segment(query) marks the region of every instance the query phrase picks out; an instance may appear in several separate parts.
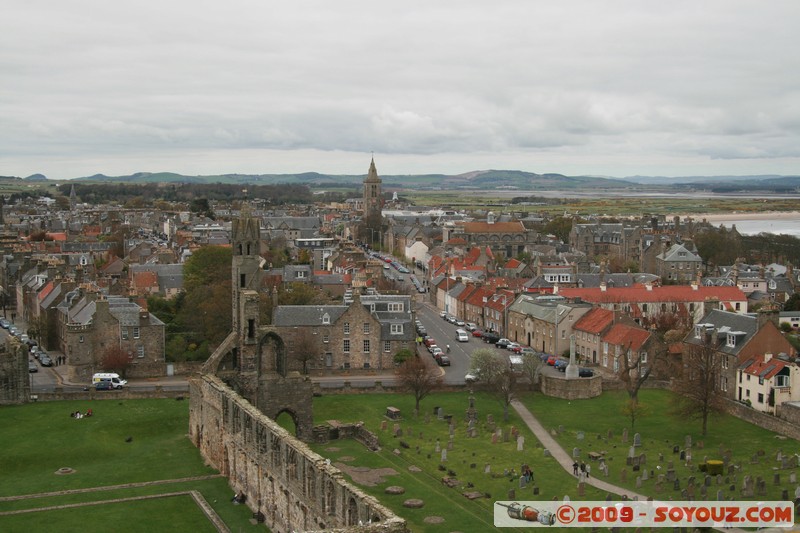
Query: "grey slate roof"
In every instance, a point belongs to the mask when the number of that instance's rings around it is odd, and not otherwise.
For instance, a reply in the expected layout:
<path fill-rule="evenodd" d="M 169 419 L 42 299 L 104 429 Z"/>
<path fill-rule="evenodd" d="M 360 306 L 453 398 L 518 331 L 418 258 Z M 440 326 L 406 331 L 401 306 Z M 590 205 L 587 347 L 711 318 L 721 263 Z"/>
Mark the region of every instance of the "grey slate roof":
<path fill-rule="evenodd" d="M 757 317 L 715 309 L 706 314 L 695 326 L 706 325 L 713 329 L 712 341 L 716 351 L 736 356 L 758 330 Z M 688 343 L 695 345 L 703 345 L 703 339 L 695 336 L 695 328 L 683 339 Z M 732 347 L 727 345 L 727 339 L 728 333 L 741 332 L 742 336 L 737 334 L 736 345 Z"/>

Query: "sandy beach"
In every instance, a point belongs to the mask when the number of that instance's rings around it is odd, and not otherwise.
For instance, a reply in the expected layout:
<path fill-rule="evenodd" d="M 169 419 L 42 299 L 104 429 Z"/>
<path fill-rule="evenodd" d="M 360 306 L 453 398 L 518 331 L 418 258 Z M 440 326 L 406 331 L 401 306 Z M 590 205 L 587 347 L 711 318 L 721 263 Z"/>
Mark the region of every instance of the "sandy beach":
<path fill-rule="evenodd" d="M 766 212 L 739 212 L 723 213 L 701 214 L 687 214 L 681 215 L 681 218 L 690 217 L 696 220 L 700 220 L 705 219 L 709 222 L 714 223 L 721 223 L 733 221 L 750 220 L 796 220 L 800 219 L 800 211 L 768 211 Z"/>

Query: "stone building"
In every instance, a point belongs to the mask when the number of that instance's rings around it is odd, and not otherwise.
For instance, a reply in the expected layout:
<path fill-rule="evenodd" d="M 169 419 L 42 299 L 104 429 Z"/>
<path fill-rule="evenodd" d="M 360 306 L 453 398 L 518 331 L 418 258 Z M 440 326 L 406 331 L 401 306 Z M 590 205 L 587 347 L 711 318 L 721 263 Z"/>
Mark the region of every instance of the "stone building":
<path fill-rule="evenodd" d="M 118 348 L 128 355 L 129 363 L 125 371 L 127 376 L 141 377 L 162 376 L 166 374 L 165 351 L 165 324 L 145 309 L 123 297 L 109 297 L 84 287 L 70 292 L 56 308 L 56 331 L 58 347 L 67 357 L 69 381 L 88 383 L 93 373 L 101 371 L 103 359 L 110 350 Z"/>
<path fill-rule="evenodd" d="M 303 357 L 307 362 L 306 369 L 315 374 L 327 374 L 345 371 L 392 369 L 394 356 L 400 349 L 413 349 L 414 343 L 413 316 L 410 297 L 405 295 L 360 295 L 359 291 L 354 291 L 352 304 L 346 305 L 311 305 L 277 306 L 272 314 L 276 333 L 286 338 L 303 337 L 312 341 L 304 341 L 302 345 L 313 347 L 315 353 L 313 357 Z"/>

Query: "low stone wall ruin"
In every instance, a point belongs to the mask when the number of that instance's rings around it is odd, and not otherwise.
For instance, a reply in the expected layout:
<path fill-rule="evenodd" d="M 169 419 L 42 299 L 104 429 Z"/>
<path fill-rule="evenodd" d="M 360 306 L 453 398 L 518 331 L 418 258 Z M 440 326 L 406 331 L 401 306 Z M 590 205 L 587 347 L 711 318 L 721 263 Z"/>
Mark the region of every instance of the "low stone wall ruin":
<path fill-rule="evenodd" d="M 234 492 L 242 492 L 246 497 L 246 502 L 253 512 L 263 515 L 265 524 L 274 532 L 337 530 L 370 533 L 407 533 L 406 523 L 372 497 L 346 481 L 340 471 L 250 404 L 216 377 L 205 374 L 190 379 L 190 437 L 205 459 L 229 479 Z"/>

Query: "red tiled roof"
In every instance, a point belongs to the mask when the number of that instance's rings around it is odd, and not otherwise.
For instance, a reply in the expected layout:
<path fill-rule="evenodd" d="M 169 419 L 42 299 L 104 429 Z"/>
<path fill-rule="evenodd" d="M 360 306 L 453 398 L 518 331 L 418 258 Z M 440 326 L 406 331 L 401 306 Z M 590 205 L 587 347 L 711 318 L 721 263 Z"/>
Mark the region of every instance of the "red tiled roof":
<path fill-rule="evenodd" d="M 761 377 L 765 379 L 770 379 L 780 372 L 788 363 L 773 357 L 768 361 L 764 362 L 764 355 L 760 355 L 753 359 L 750 365 L 744 369 L 744 372 L 753 375 Z"/>
<path fill-rule="evenodd" d="M 603 342 L 606 342 L 611 345 L 620 345 L 633 350 L 638 350 L 650 336 L 650 332 L 641 328 L 633 327 L 626 324 L 616 323 L 603 338 Z"/>
<path fill-rule="evenodd" d="M 157 276 L 156 272 L 146 271 L 135 272 L 133 278 L 134 286 L 141 288 L 148 287 L 153 287 L 158 285 L 157 280 Z"/>
<path fill-rule="evenodd" d="M 468 234 L 481 233 L 517 233 L 526 231 L 524 225 L 518 221 L 513 221 L 511 222 L 496 222 L 492 224 L 485 222 L 468 222 L 464 224 L 464 233 Z"/>
<path fill-rule="evenodd" d="M 593 308 L 583 315 L 574 325 L 574 329 L 587 332 L 593 334 L 599 334 L 607 327 L 612 324 L 614 315 L 612 311 L 601 308 Z"/>
<path fill-rule="evenodd" d="M 558 294 L 568 298 L 579 297 L 588 302 L 595 303 L 609 303 L 632 302 L 642 303 L 659 302 L 701 302 L 708 298 L 716 298 L 721 301 L 746 301 L 746 295 L 737 287 L 710 287 L 700 286 L 695 289 L 690 286 L 671 285 L 667 286 L 655 286 L 650 290 L 641 284 L 631 287 L 610 287 L 604 291 L 599 288 L 560 288 Z"/>
<path fill-rule="evenodd" d="M 458 237 L 450 238 L 447 242 L 448 245 L 466 245 L 467 241 L 462 238 Z"/>
<path fill-rule="evenodd" d="M 504 268 L 509 269 L 515 269 L 522 265 L 522 262 L 514 258 L 510 258 L 507 262 L 504 267 Z"/>

